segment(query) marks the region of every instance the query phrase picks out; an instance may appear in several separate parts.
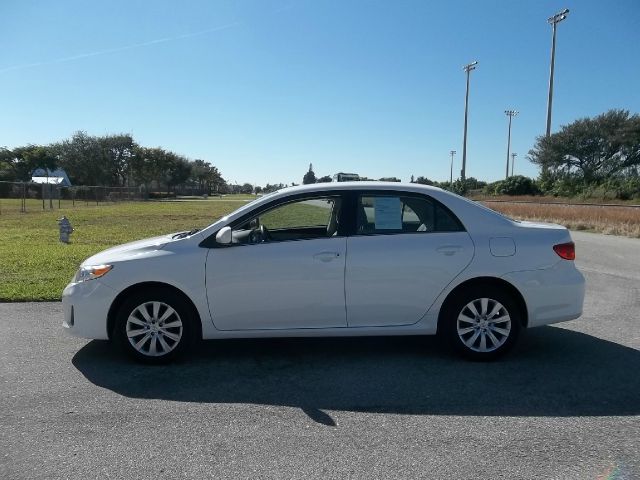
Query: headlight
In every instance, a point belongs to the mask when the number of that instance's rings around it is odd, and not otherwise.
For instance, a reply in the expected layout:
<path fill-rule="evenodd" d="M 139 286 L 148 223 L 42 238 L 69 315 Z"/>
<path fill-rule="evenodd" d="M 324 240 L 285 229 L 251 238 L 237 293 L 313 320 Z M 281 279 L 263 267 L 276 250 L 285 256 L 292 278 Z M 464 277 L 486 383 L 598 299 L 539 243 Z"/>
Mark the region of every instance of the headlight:
<path fill-rule="evenodd" d="M 94 279 L 99 278 L 103 276 L 110 271 L 114 267 L 111 265 L 97 265 L 93 266 L 84 266 L 79 269 L 74 278 L 74 282 L 76 283 Z"/>

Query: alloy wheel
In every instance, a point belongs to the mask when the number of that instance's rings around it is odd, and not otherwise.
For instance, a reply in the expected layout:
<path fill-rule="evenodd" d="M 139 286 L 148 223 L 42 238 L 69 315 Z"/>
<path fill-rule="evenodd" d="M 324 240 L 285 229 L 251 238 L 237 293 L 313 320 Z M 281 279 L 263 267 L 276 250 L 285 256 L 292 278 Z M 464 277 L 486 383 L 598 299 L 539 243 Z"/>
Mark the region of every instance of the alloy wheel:
<path fill-rule="evenodd" d="M 166 355 L 177 347 L 183 335 L 183 322 L 176 310 L 166 303 L 155 301 L 139 304 L 129 315 L 126 322 L 126 335 L 129 342 L 136 351 L 145 356 L 156 357 Z"/>
<path fill-rule="evenodd" d="M 508 311 L 499 301 L 489 298 L 478 298 L 467 303 L 459 313 L 456 324 L 458 336 L 465 346 L 472 351 L 485 353 L 494 351 L 503 346 L 509 337 L 512 329 L 512 322 Z"/>

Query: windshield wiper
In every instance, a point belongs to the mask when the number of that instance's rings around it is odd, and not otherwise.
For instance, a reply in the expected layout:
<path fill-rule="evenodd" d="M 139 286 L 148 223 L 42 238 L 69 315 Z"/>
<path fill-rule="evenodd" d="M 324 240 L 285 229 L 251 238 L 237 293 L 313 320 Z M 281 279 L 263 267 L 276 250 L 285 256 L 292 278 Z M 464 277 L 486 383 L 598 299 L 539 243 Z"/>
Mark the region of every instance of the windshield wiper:
<path fill-rule="evenodd" d="M 176 239 L 183 238 L 190 236 L 200 231 L 199 227 L 191 230 L 190 231 L 180 232 L 172 236 L 172 239 Z"/>

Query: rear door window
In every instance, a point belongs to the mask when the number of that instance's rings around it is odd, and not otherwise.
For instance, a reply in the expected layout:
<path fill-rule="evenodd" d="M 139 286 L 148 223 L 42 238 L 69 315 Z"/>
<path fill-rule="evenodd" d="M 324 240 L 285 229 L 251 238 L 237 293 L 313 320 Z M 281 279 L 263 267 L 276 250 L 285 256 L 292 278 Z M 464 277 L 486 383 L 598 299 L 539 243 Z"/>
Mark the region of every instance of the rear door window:
<path fill-rule="evenodd" d="M 423 196 L 381 195 L 363 195 L 359 196 L 357 207 L 357 234 L 417 233 L 444 232 L 460 231 L 464 230 L 459 220 L 447 209 L 437 201 Z"/>

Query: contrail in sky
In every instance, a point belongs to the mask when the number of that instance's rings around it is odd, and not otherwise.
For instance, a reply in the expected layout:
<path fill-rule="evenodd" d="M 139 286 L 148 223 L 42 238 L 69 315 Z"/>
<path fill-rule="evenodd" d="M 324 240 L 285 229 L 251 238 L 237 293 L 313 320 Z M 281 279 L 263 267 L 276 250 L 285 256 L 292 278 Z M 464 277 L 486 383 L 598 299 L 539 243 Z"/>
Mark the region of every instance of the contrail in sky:
<path fill-rule="evenodd" d="M 120 52 L 129 50 L 168 42 L 176 40 L 199 36 L 214 32 L 233 28 L 239 26 L 243 22 L 234 22 L 232 23 L 195 32 L 183 34 L 175 36 L 157 39 L 139 43 L 118 47 L 80 54 L 68 57 L 60 58 L 54 60 L 25 64 L 11 66 L 0 69 L 0 73 L 17 70 L 41 66 L 50 65 L 68 62 L 91 57 Z"/>

